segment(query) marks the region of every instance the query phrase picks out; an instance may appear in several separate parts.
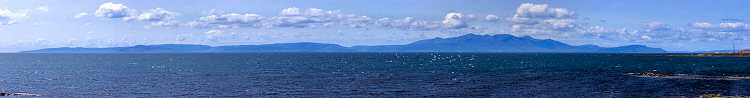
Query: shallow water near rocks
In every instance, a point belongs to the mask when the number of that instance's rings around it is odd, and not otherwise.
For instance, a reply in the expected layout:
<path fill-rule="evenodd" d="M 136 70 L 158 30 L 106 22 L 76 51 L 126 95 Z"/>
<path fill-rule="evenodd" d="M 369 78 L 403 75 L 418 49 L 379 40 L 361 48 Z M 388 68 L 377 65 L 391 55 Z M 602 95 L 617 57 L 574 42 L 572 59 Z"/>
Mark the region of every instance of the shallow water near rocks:
<path fill-rule="evenodd" d="M 29 93 L 38 94 L 44 97 L 84 97 L 101 96 L 124 97 L 179 97 L 183 96 L 216 97 L 323 97 L 327 96 L 342 97 L 441 97 L 467 96 L 488 97 L 548 97 L 565 96 L 614 97 L 659 97 L 696 96 L 706 94 L 737 95 L 750 95 L 750 79 L 728 80 L 638 77 L 627 73 L 643 73 L 722 76 L 750 76 L 750 57 L 643 57 L 621 56 L 601 56 L 597 54 L 518 53 L 431 53 L 180 53 L 112 54 L 20 54 L 14 53 L 0 54 L 0 93 Z"/>

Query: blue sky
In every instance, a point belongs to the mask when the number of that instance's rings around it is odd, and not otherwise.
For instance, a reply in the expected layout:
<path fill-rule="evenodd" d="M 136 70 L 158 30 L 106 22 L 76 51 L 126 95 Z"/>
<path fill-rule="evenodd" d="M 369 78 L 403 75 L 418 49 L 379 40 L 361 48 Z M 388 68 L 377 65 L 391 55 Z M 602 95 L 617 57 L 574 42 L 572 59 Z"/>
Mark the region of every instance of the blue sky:
<path fill-rule="evenodd" d="M 583 45 L 590 44 L 608 47 L 637 44 L 660 48 L 670 51 L 689 51 L 730 49 L 733 42 L 740 48 L 750 48 L 750 2 L 740 0 L 702 1 L 674 0 L 632 0 L 622 1 L 596 0 L 505 0 L 501 1 L 479 0 L 382 0 L 375 1 L 353 0 L 228 0 L 217 1 L 201 0 L 161 0 L 157 1 L 135 0 L 106 1 L 98 0 L 0 0 L 0 52 L 14 52 L 33 49 L 57 47 L 107 47 L 158 44 L 201 44 L 217 46 L 224 45 L 233 45 L 308 42 L 331 43 L 345 46 L 406 44 L 414 41 L 438 37 L 453 37 L 471 33 L 478 34 L 508 34 L 561 41 L 573 45 Z"/>

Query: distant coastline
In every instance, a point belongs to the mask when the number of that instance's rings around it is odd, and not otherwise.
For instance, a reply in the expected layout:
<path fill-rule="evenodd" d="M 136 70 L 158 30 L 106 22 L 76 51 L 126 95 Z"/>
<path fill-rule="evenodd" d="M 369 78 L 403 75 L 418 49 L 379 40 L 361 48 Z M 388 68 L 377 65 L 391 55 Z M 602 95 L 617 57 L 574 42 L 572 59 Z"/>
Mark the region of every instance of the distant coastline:
<path fill-rule="evenodd" d="M 654 48 L 641 45 L 632 45 L 616 47 L 601 47 L 594 45 L 585 45 L 575 46 L 549 39 L 536 39 L 528 36 L 518 37 L 506 34 L 484 35 L 467 34 L 462 36 L 447 38 L 436 38 L 417 41 L 409 44 L 401 45 L 358 46 L 346 47 L 334 44 L 315 43 L 311 42 L 291 43 L 266 44 L 262 45 L 245 45 L 223 46 L 193 45 L 195 44 L 173 44 L 151 45 L 138 45 L 130 47 L 91 48 L 83 48 L 79 47 L 73 48 L 68 47 L 56 48 L 49 48 L 19 52 L 22 53 L 225 53 L 248 52 L 534 52 L 557 53 L 668 53 L 664 50 L 659 48 Z"/>
<path fill-rule="evenodd" d="M 750 53 L 704 53 L 700 54 L 665 54 L 653 54 L 635 55 L 619 55 L 622 56 L 685 56 L 702 57 L 750 57 Z M 613 55 L 608 55 L 611 56 Z"/>

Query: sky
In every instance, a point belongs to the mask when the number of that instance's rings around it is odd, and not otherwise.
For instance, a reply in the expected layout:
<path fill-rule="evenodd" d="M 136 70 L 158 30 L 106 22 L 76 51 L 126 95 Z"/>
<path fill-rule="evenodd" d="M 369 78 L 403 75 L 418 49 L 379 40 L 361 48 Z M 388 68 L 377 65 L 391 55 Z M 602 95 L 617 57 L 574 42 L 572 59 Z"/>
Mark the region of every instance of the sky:
<path fill-rule="evenodd" d="M 225 0 L 76 0 L 0 0 L 0 52 L 14 52 L 44 48 L 65 47 L 112 47 L 163 44 L 199 44 L 215 46 L 232 45 L 253 45 L 279 43 L 312 42 L 338 44 L 344 46 L 369 45 L 392 45 L 405 44 L 424 39 L 454 37 L 472 33 L 481 35 L 508 34 L 519 36 L 529 36 L 539 39 L 551 39 L 574 45 L 596 45 L 604 47 L 612 47 L 638 44 L 673 51 L 729 50 L 734 43 L 737 48 L 750 49 L 750 2 L 741 0 L 590 0 L 393 0 Z"/>

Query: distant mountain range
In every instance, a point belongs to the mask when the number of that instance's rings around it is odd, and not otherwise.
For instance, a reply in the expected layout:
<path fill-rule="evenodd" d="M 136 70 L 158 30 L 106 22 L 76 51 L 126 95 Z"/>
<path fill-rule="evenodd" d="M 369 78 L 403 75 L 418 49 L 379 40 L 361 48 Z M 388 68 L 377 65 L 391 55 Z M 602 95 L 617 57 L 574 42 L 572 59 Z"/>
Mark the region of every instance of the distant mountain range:
<path fill-rule="evenodd" d="M 601 47 L 594 45 L 588 45 L 574 46 L 557 41 L 548 39 L 535 39 L 528 36 L 518 37 L 506 34 L 484 35 L 467 34 L 462 36 L 447 38 L 437 38 L 417 41 L 406 45 L 389 45 L 344 47 L 339 45 L 307 42 L 297 43 L 282 43 L 276 44 L 254 45 L 215 46 L 202 45 L 180 44 L 144 45 L 138 45 L 130 47 L 92 48 L 80 48 L 82 47 L 72 48 L 67 47 L 61 48 L 50 48 L 27 51 L 23 51 L 20 53 L 190 53 L 213 52 L 547 52 L 570 53 L 666 53 L 664 49 L 647 47 L 642 45 L 634 45 L 615 47 Z"/>

